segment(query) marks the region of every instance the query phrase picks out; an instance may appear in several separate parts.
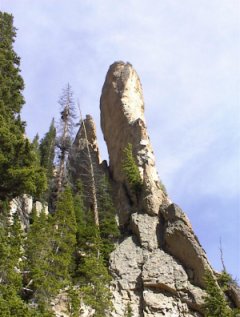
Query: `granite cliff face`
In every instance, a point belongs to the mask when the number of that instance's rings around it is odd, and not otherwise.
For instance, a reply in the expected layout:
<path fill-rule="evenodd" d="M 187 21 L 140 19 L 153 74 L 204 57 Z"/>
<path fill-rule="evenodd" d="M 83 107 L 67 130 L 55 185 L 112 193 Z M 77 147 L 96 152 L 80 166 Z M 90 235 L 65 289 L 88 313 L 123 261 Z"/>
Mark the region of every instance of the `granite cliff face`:
<path fill-rule="evenodd" d="M 129 63 L 117 62 L 110 66 L 102 91 L 100 106 L 101 110 L 101 125 L 108 149 L 109 155 L 109 168 L 115 191 L 115 197 L 120 223 L 125 229 L 123 239 L 117 246 L 115 251 L 111 254 L 110 269 L 114 279 L 112 286 L 115 310 L 111 315 L 116 317 L 125 316 L 128 306 L 130 305 L 134 316 L 143 316 L 147 317 L 158 316 L 202 316 L 202 308 L 204 293 L 204 281 L 203 276 L 206 269 L 212 272 L 205 253 L 194 234 L 189 220 L 179 207 L 172 203 L 166 194 L 159 180 L 155 164 L 155 159 L 147 131 L 144 115 L 144 104 L 141 85 L 138 75 Z M 130 190 L 125 176 L 122 169 L 123 150 L 130 143 L 132 144 L 133 152 L 143 183 L 143 187 L 140 199 L 136 200 Z"/>
<path fill-rule="evenodd" d="M 155 159 L 146 126 L 144 115 L 144 102 L 140 80 L 136 72 L 129 63 L 116 62 L 109 68 L 103 88 L 100 102 L 102 131 L 107 145 L 109 156 L 109 168 L 100 159 L 96 136 L 95 127 L 91 117 L 87 116 L 85 122 L 91 151 L 96 170 L 109 175 L 113 190 L 116 209 L 122 234 L 121 240 L 116 246 L 110 257 L 110 271 L 113 277 L 111 286 L 114 310 L 111 314 L 112 317 L 123 317 L 127 315 L 127 311 L 131 308 L 133 317 L 188 316 L 203 316 L 202 305 L 205 294 L 203 277 L 205 270 L 212 270 L 205 253 L 193 231 L 189 220 L 182 210 L 169 199 L 159 179 L 155 164 Z M 81 125 L 70 155 L 69 164 L 73 177 L 85 180 L 81 176 L 86 168 L 84 158 L 86 154 L 86 139 Z M 123 169 L 123 152 L 130 142 L 132 146 L 133 153 L 142 181 L 141 194 L 137 198 L 131 189 Z"/>

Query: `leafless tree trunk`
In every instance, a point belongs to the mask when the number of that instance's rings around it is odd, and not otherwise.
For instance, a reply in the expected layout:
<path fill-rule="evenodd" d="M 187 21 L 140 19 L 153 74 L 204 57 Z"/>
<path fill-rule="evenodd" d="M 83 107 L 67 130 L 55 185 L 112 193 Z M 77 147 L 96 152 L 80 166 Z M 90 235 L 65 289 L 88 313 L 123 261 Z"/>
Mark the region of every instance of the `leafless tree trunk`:
<path fill-rule="evenodd" d="M 95 176 L 94 171 L 93 163 L 90 150 L 89 148 L 89 144 L 88 139 L 87 132 L 84 120 L 83 119 L 79 102 L 78 101 L 78 106 L 80 114 L 80 117 L 84 132 L 86 141 L 87 153 L 87 158 L 89 162 L 89 166 L 90 170 L 89 169 L 90 177 L 90 182 L 89 187 L 90 191 L 90 195 L 92 199 L 93 206 L 94 220 L 96 226 L 99 227 L 99 215 L 97 197 L 97 193 Z"/>
<path fill-rule="evenodd" d="M 62 107 L 61 116 L 61 134 L 58 143 L 58 147 L 60 152 L 59 157 L 59 164 L 56 182 L 56 192 L 58 196 L 62 188 L 64 182 L 65 172 L 65 168 L 67 157 L 71 144 L 71 137 L 72 131 L 74 124 L 73 120 L 75 117 L 74 110 L 74 106 L 72 98 L 72 93 L 70 85 L 68 84 L 61 97 L 59 103 Z"/>

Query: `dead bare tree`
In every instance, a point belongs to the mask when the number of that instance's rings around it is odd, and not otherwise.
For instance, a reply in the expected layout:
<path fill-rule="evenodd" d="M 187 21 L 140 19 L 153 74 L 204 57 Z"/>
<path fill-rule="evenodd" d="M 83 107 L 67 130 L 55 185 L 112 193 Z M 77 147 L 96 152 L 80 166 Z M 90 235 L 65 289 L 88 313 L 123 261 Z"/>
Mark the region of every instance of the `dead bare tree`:
<path fill-rule="evenodd" d="M 89 175 L 90 176 L 89 187 L 89 191 L 92 203 L 93 212 L 94 216 L 94 221 L 95 225 L 99 228 L 99 212 L 98 208 L 97 191 L 96 180 L 95 175 L 94 166 L 91 153 L 89 146 L 89 141 L 86 127 L 85 122 L 83 119 L 80 104 L 78 101 L 78 105 L 80 116 L 80 124 L 81 122 L 83 128 L 86 146 L 87 152 L 86 151 L 88 163 L 87 165 L 89 169 L 90 170 L 86 171 Z"/>
<path fill-rule="evenodd" d="M 61 114 L 58 130 L 58 135 L 56 144 L 58 151 L 58 160 L 59 160 L 57 173 L 56 178 L 56 194 L 57 198 L 62 189 L 66 175 L 66 164 L 68 156 L 72 141 L 73 130 L 75 125 L 74 121 L 75 117 L 75 111 L 73 97 L 73 93 L 70 85 L 68 83 L 65 89 L 63 89 L 62 95 L 59 100 L 59 102 L 61 109 L 60 116 Z"/>

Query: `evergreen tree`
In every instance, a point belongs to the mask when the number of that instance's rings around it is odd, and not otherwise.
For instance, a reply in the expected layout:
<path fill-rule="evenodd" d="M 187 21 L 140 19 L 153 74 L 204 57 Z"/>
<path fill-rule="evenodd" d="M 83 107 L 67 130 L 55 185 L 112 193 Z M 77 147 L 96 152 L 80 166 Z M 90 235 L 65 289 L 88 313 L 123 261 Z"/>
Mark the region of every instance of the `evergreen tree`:
<path fill-rule="evenodd" d="M 109 284 L 111 280 L 110 276 L 106 267 L 104 263 L 104 259 L 102 257 L 92 253 L 85 257 L 83 262 L 80 268 L 81 276 L 81 286 L 80 290 L 84 303 L 92 307 L 95 311 L 94 317 L 105 317 L 107 312 L 111 309 L 111 293 L 109 289 Z"/>
<path fill-rule="evenodd" d="M 52 243 L 53 247 L 53 260 L 55 273 L 58 278 L 64 283 L 70 280 L 70 274 L 73 268 L 73 256 L 75 251 L 76 245 L 76 236 L 77 228 L 74 207 L 73 199 L 70 187 L 66 187 L 59 197 L 57 204 L 56 211 L 53 217 L 53 224 L 55 229 Z"/>
<path fill-rule="evenodd" d="M 52 195 L 55 189 L 54 188 L 54 160 L 55 156 L 56 136 L 56 130 L 53 118 L 49 129 L 49 130 L 40 142 L 39 148 L 40 156 L 40 165 L 44 168 L 47 178 L 47 189 L 43 195 L 43 199 L 48 202 L 49 211 L 53 211 L 54 209 L 54 205 L 53 207 L 54 202 L 53 199 L 54 199 L 53 195 Z"/>
<path fill-rule="evenodd" d="M 49 129 L 49 130 L 45 135 L 43 139 L 41 140 L 39 148 L 40 154 L 40 160 L 41 166 L 45 168 L 47 174 L 48 184 L 50 183 L 53 177 L 54 165 L 55 150 L 56 140 L 56 130 L 54 120 L 53 118 Z"/>
<path fill-rule="evenodd" d="M 29 298 L 38 303 L 38 308 L 41 312 L 46 314 L 50 313 L 50 304 L 52 299 L 58 294 L 59 290 L 71 284 L 71 277 L 74 267 L 74 261 L 73 257 L 76 245 L 76 223 L 74 211 L 73 200 L 70 188 L 68 186 L 60 195 L 57 204 L 56 210 L 54 215 L 48 217 L 42 212 L 39 217 L 35 214 L 33 218 L 33 223 L 30 228 L 26 243 L 26 270 L 29 274 L 25 283 L 30 290 Z"/>
<path fill-rule="evenodd" d="M 103 234 L 105 241 L 101 236 L 101 221 L 99 227 L 95 225 L 94 213 L 90 210 L 86 210 L 83 203 L 82 188 L 80 184 L 78 193 L 75 197 L 75 211 L 76 215 L 78 232 L 77 233 L 77 264 L 75 276 L 75 280 L 80 284 L 80 293 L 84 303 L 95 309 L 94 317 L 101 317 L 106 316 L 106 312 L 111 309 L 111 294 L 109 289 L 109 285 L 111 278 L 107 270 L 106 259 L 108 259 L 109 252 L 112 248 L 112 243 L 111 239 L 107 242 L 109 235 L 108 227 Z M 102 220 L 107 223 L 111 218 L 108 214 L 104 215 L 104 209 L 103 211 Z M 110 204 L 107 197 L 103 197 L 102 204 L 106 200 Z M 107 247 L 108 243 L 111 247 Z"/>
<path fill-rule="evenodd" d="M 107 264 L 109 259 L 109 255 L 114 249 L 114 243 L 116 242 L 120 235 L 116 220 L 116 211 L 113 204 L 111 190 L 109 182 L 106 176 L 103 176 L 98 183 L 98 189 L 97 194 L 99 205 L 99 214 L 100 228 L 101 246 L 100 251 Z"/>
<path fill-rule="evenodd" d="M 0 83 L 0 145 L 0 173 L 1 177 L 0 182 L 0 199 L 3 200 L 11 199 L 23 193 L 28 193 L 32 194 L 39 193 L 44 190 L 46 185 L 44 175 L 41 169 L 37 168 L 34 162 L 36 158 L 32 147 L 27 138 L 24 137 L 25 123 L 21 120 L 20 113 L 22 107 L 24 103 L 22 92 L 24 85 L 19 68 L 20 60 L 13 49 L 13 45 L 16 34 L 16 30 L 13 25 L 13 16 L 6 13 L 0 12 Z"/>
<path fill-rule="evenodd" d="M 0 316 L 3 317 L 13 316 L 14 317 L 28 317 L 33 316 L 30 308 L 24 302 L 21 297 L 22 287 L 21 264 L 20 259 L 22 255 L 22 232 L 19 220 L 17 215 L 14 215 L 13 219 L 13 223 L 8 225 L 7 227 L 0 226 L 0 308 Z"/>
<path fill-rule="evenodd" d="M 32 143 L 32 147 L 36 157 L 36 165 L 38 165 L 39 167 L 40 163 L 40 157 L 39 142 L 39 136 L 37 133 L 36 135 L 33 139 Z"/>
<path fill-rule="evenodd" d="M 138 196 L 141 191 L 143 182 L 137 165 L 134 158 L 133 153 L 132 144 L 129 143 L 127 147 L 124 149 L 123 154 L 124 152 L 124 157 L 122 165 L 123 171 L 127 179 L 127 181 L 134 193 Z"/>
<path fill-rule="evenodd" d="M 25 243 L 26 258 L 25 267 L 25 299 L 31 299 L 38 303 L 40 311 L 45 312 L 48 308 L 50 304 L 50 300 L 53 292 L 54 285 L 52 285 L 52 281 L 49 276 L 52 270 L 50 257 L 52 253 L 52 248 L 50 243 L 52 234 L 52 228 L 49 220 L 46 215 L 42 212 L 38 217 L 34 209 L 32 220 L 33 222 L 28 232 L 27 239 Z"/>
<path fill-rule="evenodd" d="M 230 317 L 232 316 L 232 312 L 227 303 L 225 299 L 224 294 L 220 288 L 210 272 L 206 272 L 205 274 L 206 288 L 207 295 L 205 299 L 205 306 L 206 316 L 209 317 Z"/>

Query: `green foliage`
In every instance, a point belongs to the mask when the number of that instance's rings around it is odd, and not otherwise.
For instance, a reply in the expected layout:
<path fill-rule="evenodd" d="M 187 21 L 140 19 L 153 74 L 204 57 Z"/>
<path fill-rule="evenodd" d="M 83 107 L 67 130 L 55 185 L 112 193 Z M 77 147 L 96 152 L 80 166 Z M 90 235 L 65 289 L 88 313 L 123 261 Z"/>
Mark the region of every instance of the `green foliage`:
<path fill-rule="evenodd" d="M 111 294 L 108 286 L 111 280 L 103 259 L 100 255 L 99 257 L 93 254 L 92 254 L 84 258 L 84 261 L 80 268 L 81 276 L 81 289 L 80 287 L 82 297 L 84 302 L 85 303 L 95 309 L 94 317 L 105 317 L 107 312 L 111 307 Z"/>
<path fill-rule="evenodd" d="M 224 270 L 222 272 L 217 279 L 219 285 L 223 291 L 226 291 L 228 288 L 229 283 L 232 282 L 233 282 L 231 275 L 229 274 Z"/>
<path fill-rule="evenodd" d="M 25 193 L 34 194 L 38 194 L 44 190 L 46 185 L 43 170 L 35 165 L 36 157 L 33 148 L 28 139 L 24 137 L 25 123 L 21 120 L 20 113 L 22 107 L 24 103 L 22 92 L 24 85 L 23 81 L 21 77 L 19 68 L 20 60 L 13 49 L 13 45 L 16 34 L 16 30 L 13 26 L 13 17 L 6 13 L 0 12 L 0 66 L 0 145 L 0 173 L 1 177 L 0 182 L 0 200 L 10 199 Z"/>
<path fill-rule="evenodd" d="M 126 311 L 126 317 L 132 317 L 133 316 L 132 311 L 132 309 L 130 303 L 128 303 Z"/>
<path fill-rule="evenodd" d="M 55 284 L 52 278 L 51 278 L 54 274 L 51 261 L 52 248 L 51 244 L 52 232 L 52 227 L 50 222 L 45 214 L 41 213 L 38 217 L 34 211 L 33 218 L 33 223 L 30 227 L 25 245 L 25 252 L 26 256 L 25 271 L 29 273 L 25 277 L 25 287 L 31 290 L 26 296 L 31 298 L 39 304 L 41 311 L 46 310 L 45 308 L 49 306 L 50 302 L 48 301 L 52 298 L 51 296 L 56 293 L 56 289 L 58 289 Z"/>
<path fill-rule="evenodd" d="M 0 308 L 0 316 L 3 317 L 13 316 L 16 317 L 28 317 L 33 316 L 31 310 L 22 299 L 20 295 L 22 288 L 22 278 L 20 273 L 21 269 L 21 263 L 20 258 L 22 255 L 22 241 L 23 235 L 18 217 L 16 214 L 12 220 L 12 224 L 9 224 L 6 220 L 4 228 L 1 221 L 0 230 Z"/>
<path fill-rule="evenodd" d="M 40 163 L 40 157 L 39 142 L 39 136 L 37 133 L 32 142 L 32 148 L 35 154 L 36 158 L 35 162 L 37 166 L 38 165 L 39 167 Z"/>
<path fill-rule="evenodd" d="M 41 141 L 39 146 L 40 156 L 40 160 L 41 166 L 45 168 L 47 176 L 48 183 L 49 185 L 52 180 L 53 176 L 54 164 L 55 151 L 56 137 L 56 130 L 54 122 L 53 118 L 49 129 L 49 130 Z"/>
<path fill-rule="evenodd" d="M 73 255 L 75 251 L 76 243 L 76 237 L 77 227 L 75 215 L 73 198 L 71 190 L 69 187 L 66 187 L 64 191 L 60 195 L 57 204 L 56 211 L 53 217 L 54 232 L 53 243 L 53 258 L 54 268 L 56 276 L 62 280 L 64 286 L 64 282 L 70 281 L 70 270 L 73 265 Z"/>
<path fill-rule="evenodd" d="M 209 317 L 230 317 L 232 316 L 232 312 L 227 303 L 225 299 L 224 294 L 214 279 L 211 273 L 206 271 L 205 275 L 206 289 L 207 295 L 205 299 L 205 308 L 206 316 Z"/>
<path fill-rule="evenodd" d="M 113 203 L 112 199 L 112 195 L 110 185 L 106 177 L 102 177 L 98 185 L 98 195 L 97 193 L 98 198 L 99 214 L 101 245 L 100 251 L 107 264 L 109 259 L 109 254 L 115 249 L 114 243 L 116 242 L 120 235 L 116 220 L 116 212 Z"/>
<path fill-rule="evenodd" d="M 68 310 L 69 316 L 73 317 L 77 317 L 79 316 L 80 304 L 80 292 L 78 288 L 74 288 L 72 285 L 68 290 L 67 292 L 68 296 Z"/>
<path fill-rule="evenodd" d="M 76 222 L 75 218 L 73 200 L 70 188 L 67 187 L 61 194 L 57 203 L 56 213 L 52 216 L 47 216 L 42 212 L 38 217 L 35 212 L 33 216 L 33 221 L 28 234 L 25 247 L 26 251 L 26 265 L 25 270 L 30 273 L 26 277 L 25 283 L 31 291 L 29 295 L 31 299 L 38 303 L 38 308 L 42 313 L 49 314 L 51 300 L 58 294 L 59 290 L 70 284 L 71 280 L 71 273 L 73 269 L 73 255 L 75 251 L 76 241 Z"/>
<path fill-rule="evenodd" d="M 123 171 L 125 175 L 130 186 L 136 194 L 140 193 L 142 188 L 143 183 L 142 180 L 139 170 L 134 158 L 133 153 L 132 144 L 129 143 L 127 147 L 124 149 L 123 154 L 124 152 L 124 157 L 122 165 Z"/>
<path fill-rule="evenodd" d="M 78 185 L 78 193 L 75 197 L 75 210 L 78 230 L 77 235 L 78 244 L 77 245 L 77 265 L 76 278 L 80 285 L 80 290 L 84 303 L 95 309 L 95 317 L 101 317 L 106 316 L 106 312 L 111 308 L 111 295 L 109 289 L 109 285 L 111 278 L 107 269 L 107 265 L 109 254 L 114 248 L 113 242 L 119 235 L 114 215 L 115 211 L 111 199 L 109 191 L 109 185 L 105 179 L 102 179 L 102 184 L 98 189 L 98 193 L 100 216 L 100 226 L 99 228 L 95 225 L 93 212 L 85 209 L 83 201 L 82 187 L 80 183 Z"/>

